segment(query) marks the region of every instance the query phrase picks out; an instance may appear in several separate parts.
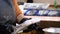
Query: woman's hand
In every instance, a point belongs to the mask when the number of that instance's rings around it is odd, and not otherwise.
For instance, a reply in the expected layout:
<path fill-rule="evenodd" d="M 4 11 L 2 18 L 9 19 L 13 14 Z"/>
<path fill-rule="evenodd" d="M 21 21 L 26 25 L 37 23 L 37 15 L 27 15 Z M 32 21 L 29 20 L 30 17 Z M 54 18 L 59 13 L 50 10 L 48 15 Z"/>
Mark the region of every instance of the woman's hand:
<path fill-rule="evenodd" d="M 21 10 L 20 8 L 19 10 L 18 4 L 16 0 L 13 0 L 14 9 L 16 14 L 17 20 L 19 23 L 24 17 L 24 16 Z"/>
<path fill-rule="evenodd" d="M 17 16 L 17 21 L 19 22 L 25 17 L 23 16 L 25 15 L 21 14 Z"/>

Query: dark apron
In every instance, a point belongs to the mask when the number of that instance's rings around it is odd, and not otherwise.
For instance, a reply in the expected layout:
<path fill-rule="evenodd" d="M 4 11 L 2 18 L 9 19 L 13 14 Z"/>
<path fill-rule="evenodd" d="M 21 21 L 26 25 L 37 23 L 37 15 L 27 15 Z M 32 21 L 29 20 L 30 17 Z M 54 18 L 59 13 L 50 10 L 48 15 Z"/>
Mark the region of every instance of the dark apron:
<path fill-rule="evenodd" d="M 12 26 L 17 24 L 15 23 L 17 22 L 15 22 L 16 20 L 16 16 L 13 5 L 12 0 L 0 0 L 0 34 L 10 34 L 14 31 L 13 30 Z"/>
<path fill-rule="evenodd" d="M 16 18 L 15 12 L 13 6 L 12 0 L 0 0 L 0 23 L 4 23 L 3 24 L 7 23 L 11 24 L 15 24 Z"/>

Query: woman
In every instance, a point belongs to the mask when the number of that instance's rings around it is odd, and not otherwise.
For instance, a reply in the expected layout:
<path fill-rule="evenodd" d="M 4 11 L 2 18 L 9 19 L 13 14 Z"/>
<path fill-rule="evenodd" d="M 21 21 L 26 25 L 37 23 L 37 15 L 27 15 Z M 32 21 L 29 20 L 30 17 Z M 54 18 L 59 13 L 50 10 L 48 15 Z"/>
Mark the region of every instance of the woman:
<path fill-rule="evenodd" d="M 26 27 L 25 27 L 40 21 L 40 19 L 37 19 L 36 21 L 35 19 L 31 19 L 30 21 L 29 19 L 24 19 L 24 16 L 21 10 L 19 8 L 17 3 L 16 0 L 0 0 L 0 34 L 11 34 L 14 30 L 13 26 L 16 26 L 16 21 L 17 21 L 17 23 L 21 23 L 21 21 L 25 23 L 20 24 L 25 26 L 22 26 L 19 28 L 20 30 Z M 26 22 L 25 20 L 27 20 Z M 30 22 L 29 24 L 28 22 Z M 35 20 L 35 21 L 34 20 Z M 25 21 L 25 22 L 24 22 Z M 17 31 L 16 31 L 17 32 Z"/>
<path fill-rule="evenodd" d="M 16 1 L 17 0 L 0 0 L 0 34 L 10 34 L 14 31 L 13 26 L 17 25 L 16 24 L 16 20 L 17 18 L 17 22 L 18 22 L 24 18 L 24 16 L 22 12 L 18 7 L 18 5 Z"/>

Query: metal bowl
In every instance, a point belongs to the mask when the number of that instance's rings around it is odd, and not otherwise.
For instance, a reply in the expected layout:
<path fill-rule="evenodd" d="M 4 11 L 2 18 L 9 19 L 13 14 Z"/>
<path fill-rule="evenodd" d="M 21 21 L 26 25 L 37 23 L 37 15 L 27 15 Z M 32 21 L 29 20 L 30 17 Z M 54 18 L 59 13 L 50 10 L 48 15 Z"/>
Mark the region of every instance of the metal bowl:
<path fill-rule="evenodd" d="M 46 34 L 60 34 L 60 28 L 44 28 L 43 30 L 45 33 Z"/>

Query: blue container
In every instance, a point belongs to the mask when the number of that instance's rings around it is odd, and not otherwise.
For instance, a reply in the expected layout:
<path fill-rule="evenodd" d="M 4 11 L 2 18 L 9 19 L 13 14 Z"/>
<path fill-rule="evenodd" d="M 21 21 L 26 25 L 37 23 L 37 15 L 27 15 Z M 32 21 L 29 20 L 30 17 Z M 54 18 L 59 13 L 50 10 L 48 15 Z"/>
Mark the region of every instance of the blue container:
<path fill-rule="evenodd" d="M 33 12 L 33 13 L 34 14 L 30 13 L 32 14 L 28 16 L 60 16 L 60 10 L 43 10 L 44 11 L 42 14 L 38 13 L 42 10 L 39 10 L 35 9 Z M 33 9 L 27 9 L 27 10 L 24 14 L 24 15 L 28 15 L 30 11 L 31 12 L 33 11 L 31 10 Z M 44 14 L 45 11 L 47 13 Z"/>

